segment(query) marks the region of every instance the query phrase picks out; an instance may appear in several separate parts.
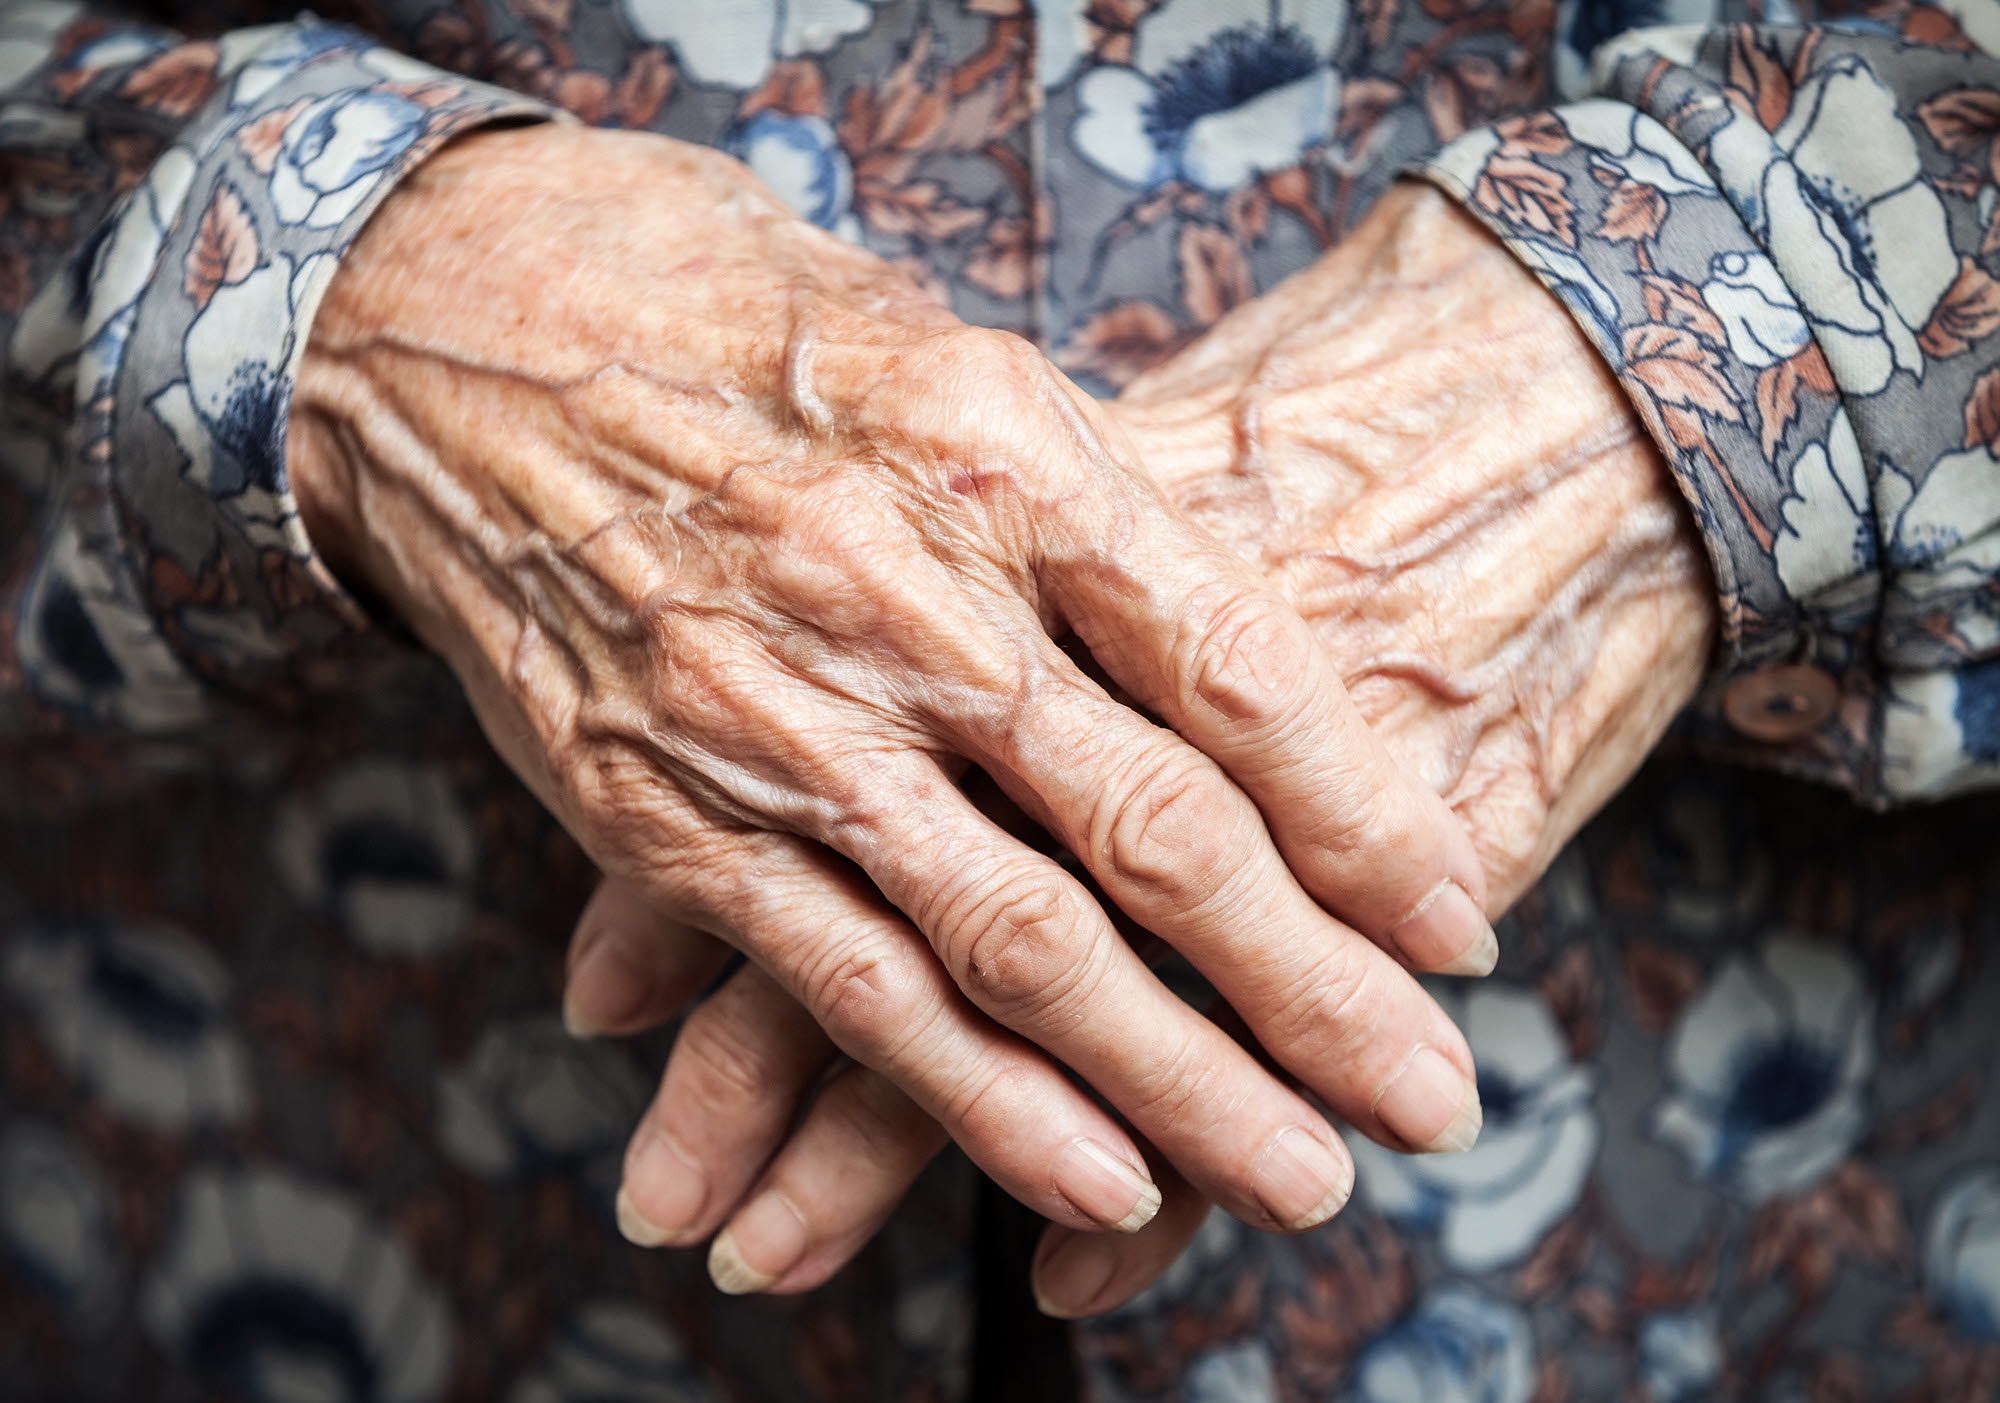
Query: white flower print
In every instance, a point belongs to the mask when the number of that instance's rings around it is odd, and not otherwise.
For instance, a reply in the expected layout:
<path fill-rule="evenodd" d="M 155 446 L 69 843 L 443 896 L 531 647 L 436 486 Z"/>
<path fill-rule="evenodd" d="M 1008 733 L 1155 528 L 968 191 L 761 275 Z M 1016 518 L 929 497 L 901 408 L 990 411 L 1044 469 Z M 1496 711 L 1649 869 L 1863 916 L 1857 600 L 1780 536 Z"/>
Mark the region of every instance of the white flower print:
<path fill-rule="evenodd" d="M 1557 0 L 1552 63 L 1556 95 L 1565 98 L 1579 98 L 1592 88 L 1592 58 L 1605 44 L 1615 51 L 1629 44 L 1644 45 L 1664 29 L 1684 33 L 1700 33 L 1716 21 L 1723 7 L 1719 0 Z M 1790 8 L 1786 0 L 1763 0 L 1762 14 L 1766 23 L 1782 23 Z"/>
<path fill-rule="evenodd" d="M 1925 1237 L 1924 1278 L 1926 1291 L 1963 1334 L 1983 1342 L 2000 1343 L 2000 1167 L 1984 1165 L 1959 1176 L 1940 1196 Z"/>
<path fill-rule="evenodd" d="M 1655 118 L 1627 104 L 1605 99 L 1590 99 L 1564 105 L 1559 120 L 1576 141 L 1591 148 L 1600 167 L 1607 163 L 1616 166 L 1618 174 L 1672 196 L 1717 195 L 1712 179 L 1692 153 Z"/>
<path fill-rule="evenodd" d="M 1445 1260 L 1461 1271 L 1485 1271 L 1519 1260 L 1577 1203 L 1601 1137 L 1590 1101 L 1594 1072 L 1574 1062 L 1544 1000 L 1532 990 L 1488 983 L 1464 992 L 1435 990 L 1441 1004 L 1465 1032 L 1478 1073 L 1486 1124 L 1474 1149 L 1460 1155 L 1413 1157 L 1387 1150 L 1354 1133 L 1346 1137 L 1356 1161 L 1359 1192 L 1369 1204 L 1407 1231 L 1436 1231 Z"/>
<path fill-rule="evenodd" d="M 1883 714 L 1881 749 L 1882 782 L 1885 792 L 1902 798 L 1936 798 L 1991 783 L 2000 770 L 2000 660 L 1989 659 L 1958 668 L 1890 674 Z"/>
<path fill-rule="evenodd" d="M 609 1399 L 627 1399 L 640 1403 L 714 1403 L 718 1397 L 655 1309 L 623 1300 L 601 1300 L 583 1304 L 560 1325 L 539 1364 L 508 1394 L 508 1403 L 595 1403 Z"/>
<path fill-rule="evenodd" d="M 1276 1398 L 1276 1375 L 1270 1346 L 1260 1342 L 1233 1345 L 1197 1355 L 1188 1362 L 1183 1385 L 1184 1395 L 1190 1403 L 1272 1403 Z"/>
<path fill-rule="evenodd" d="M 1836 408 L 1824 440 L 1810 443 L 1792 464 L 1791 492 L 1780 502 L 1781 525 L 1773 546 L 1774 565 L 1789 597 L 1827 609 L 1873 593 L 1879 556 L 1878 511 L 1897 508 L 1890 494 L 1901 479 L 1886 473 L 1873 492 L 1865 474 L 1860 447 L 1844 408 Z"/>
<path fill-rule="evenodd" d="M 1090 35 L 1087 19 L 1089 0 L 1043 0 L 1034 6 L 1034 37 L 1037 83 L 1045 92 L 1052 92 L 1065 84 L 1088 52 Z"/>
<path fill-rule="evenodd" d="M 220 287 L 191 325 L 183 347 L 188 378 L 154 399 L 154 412 L 185 449 L 192 449 L 186 474 L 193 483 L 219 497 L 232 495 L 250 484 L 269 486 L 278 479 L 278 442 L 284 410 L 284 385 L 295 339 L 294 265 L 282 254 L 237 283 Z M 181 388 L 196 419 L 187 423 L 174 388 Z M 224 452 L 204 454 L 198 451 L 210 441 Z"/>
<path fill-rule="evenodd" d="M 1670 1092 L 1651 1117 L 1654 1135 L 1681 1151 L 1696 1174 L 1719 1181 L 1750 1202 L 1810 1188 L 1845 1158 L 1864 1128 L 1866 1090 L 1874 1065 L 1875 1005 L 1855 962 L 1844 953 L 1790 936 L 1768 939 L 1758 954 L 1733 956 L 1704 990 L 1684 1008 L 1665 1046 Z"/>
<path fill-rule="evenodd" d="M 236 72 L 230 95 L 230 107 L 237 110 L 259 101 L 280 83 L 320 57 L 354 45 L 353 33 L 324 23 L 274 25 L 232 31 L 222 36 L 222 72 Z"/>
<path fill-rule="evenodd" d="M 1722 1368 L 1722 1353 L 1713 1313 L 1695 1310 L 1649 1315 L 1640 1326 L 1638 1340 L 1639 1364 L 1649 1403 L 1690 1403 L 1711 1397 Z"/>
<path fill-rule="evenodd" d="M 52 57 L 56 40 L 61 33 L 82 11 L 81 5 L 67 0 L 26 0 L 7 6 L 0 14 L 0 92 L 14 89 L 37 68 Z"/>
<path fill-rule="evenodd" d="M 168 49 L 169 42 L 164 32 L 157 29 L 132 26 L 109 29 L 64 55 L 62 68 L 65 73 L 80 76 L 122 65 L 135 65 Z M 5 68 L 5 60 L 0 58 L 0 70 Z"/>
<path fill-rule="evenodd" d="M 174 147 L 153 164 L 145 180 L 128 195 L 94 257 L 87 281 L 88 295 L 81 308 L 67 279 L 50 279 L 19 318 L 8 354 L 11 363 L 32 380 L 61 382 L 51 373 L 63 368 L 93 384 L 116 362 L 139 298 L 155 272 L 163 246 L 195 176 L 195 164 L 185 151 Z"/>
<path fill-rule="evenodd" d="M 333 254 L 317 254 L 298 264 L 279 254 L 237 283 L 221 286 L 191 324 L 182 343 L 186 378 L 172 382 L 152 397 L 147 406 L 183 453 L 183 477 L 212 496 L 231 503 L 230 518 L 259 545 L 281 548 L 301 560 L 311 553 L 289 492 L 282 491 L 285 414 L 298 346 L 296 336 L 298 320 L 310 310 L 337 265 Z"/>
<path fill-rule="evenodd" d="M 1760 370 L 1790 358 L 1811 343 L 1811 331 L 1774 265 L 1765 255 L 1733 250 L 1716 255 L 1711 264 L 1709 279 L 1700 286 L 1701 299 L 1723 324 L 1730 352 L 1745 365 Z"/>
<path fill-rule="evenodd" d="M 580 1173 L 608 1198 L 615 1188 L 624 1142 L 646 1101 L 646 1087 L 632 1061 L 615 1045 L 571 1039 L 553 1017 L 532 1017 L 488 1027 L 466 1062 L 441 1074 L 438 1087 L 439 1141 L 446 1154 L 466 1169 L 489 1178 L 518 1178 L 545 1172 Z"/>
<path fill-rule="evenodd" d="M 161 1130 L 240 1122 L 248 1112 L 251 1100 L 247 1056 L 228 1020 L 230 980 L 212 954 L 181 933 L 162 927 L 105 928 L 91 924 L 22 927 L 9 935 L 0 976 L 65 1069 L 118 1116 Z"/>
<path fill-rule="evenodd" d="M 438 953 L 458 941 L 467 914 L 465 888 L 472 872 L 476 846 L 469 821 L 444 776 L 429 768 L 371 758 L 335 774 L 317 789 L 295 796 L 281 814 L 272 837 L 277 869 L 297 900 L 339 919 L 352 939 L 365 950 L 381 956 L 421 957 Z"/>
<path fill-rule="evenodd" d="M 1126 184 L 1148 188 L 1176 178 L 1217 194 L 1231 190 L 1257 175 L 1292 167 L 1312 144 L 1329 135 L 1338 105 L 1339 77 L 1330 60 L 1344 33 L 1347 0 L 1274 0 L 1267 17 L 1247 23 L 1210 0 L 1167 0 L 1140 20 L 1134 37 L 1132 64 L 1099 66 L 1086 73 L 1076 86 L 1080 110 L 1071 137 L 1085 159 Z"/>
<path fill-rule="evenodd" d="M 672 44 L 682 71 L 695 82 L 745 90 L 760 84 L 778 60 L 828 52 L 844 40 L 870 27 L 878 0 L 742 0 L 727 4 L 691 4 L 684 0 L 618 0 L 634 32 L 646 42 Z"/>
<path fill-rule="evenodd" d="M 1534 1385 L 1534 1342 L 1528 1319 L 1517 1307 L 1464 1286 L 1447 1286 L 1428 1295 L 1414 1311 L 1367 1344 L 1353 1365 L 1351 1391 L 1352 1403 L 1527 1403 Z"/>
<path fill-rule="evenodd" d="M 1959 26 L 1976 50 L 1989 54 L 2000 53 L 2000 11 L 1978 0 L 1940 0 L 1938 8 Z"/>
<path fill-rule="evenodd" d="M 424 133 L 428 116 L 426 108 L 402 93 L 386 89 L 363 89 L 318 99 L 286 126 L 269 184 L 271 205 L 281 222 L 328 230 L 342 223 L 373 195 L 386 176 Z"/>
<path fill-rule="evenodd" d="M 17 1278 L 49 1298 L 70 1318 L 86 1329 L 98 1324 L 115 1307 L 121 1274 L 120 1253 L 108 1195 L 100 1177 L 68 1139 L 49 1128 L 17 1120 L 0 1137 L 0 1246 Z"/>
<path fill-rule="evenodd" d="M 245 1170 L 198 1170 L 184 1180 L 170 1240 L 140 1293 L 140 1317 L 158 1347 L 220 1392 L 253 1403 L 320 1403 L 332 1399 L 417 1403 L 440 1396 L 449 1356 L 452 1326 L 439 1294 L 419 1277 L 407 1251 L 346 1196 L 262 1166 Z"/>
<path fill-rule="evenodd" d="M 1810 323 L 1838 383 L 1848 397 L 1878 394 L 1898 370 L 1922 374 L 1924 360 L 1916 337 L 1958 272 L 1942 201 L 1926 180 L 1915 138 L 1898 110 L 1896 94 L 1878 79 L 1861 56 L 1848 53 L 1824 65 L 1794 93 L 1787 116 L 1773 133 L 1747 114 L 1737 113 L 1710 141 L 1710 158 L 1740 209 L 1755 210 L 1761 236 Z"/>
<path fill-rule="evenodd" d="M 1944 455 L 1935 461 L 1896 520 L 1891 547 L 1897 594 L 1914 601 L 1957 590 L 1982 590 L 2000 569 L 2000 487 L 2000 462 L 1984 445 Z M 1976 628 L 1982 619 L 1968 611 L 1963 628 Z M 1968 637 L 1968 643 L 1977 650 L 1990 640 Z"/>
<path fill-rule="evenodd" d="M 1519 239 L 1509 246 L 1516 256 L 1553 283 L 1565 302 L 1577 313 L 1590 317 L 1600 330 L 1601 344 L 1609 348 L 1618 346 L 1619 309 L 1616 301 L 1581 258 L 1547 241 L 1536 239 Z"/>
<path fill-rule="evenodd" d="M 1623 318 L 1617 301 L 1582 258 L 1551 240 L 1523 235 L 1509 238 L 1509 249 L 1554 288 L 1577 317 L 1586 319 L 1600 348 L 1616 362 Z M 1454 140 L 1432 158 L 1429 170 L 1444 177 L 1464 197 L 1475 187 L 1488 161 L 1500 150 L 1500 136 L 1491 125 L 1477 128 Z M 1615 143 L 1621 134 L 1629 139 L 1633 127 L 1616 113 L 1593 114 L 1593 109 L 1615 107 L 1607 103 L 1582 103 L 1565 112 L 1566 119 L 1589 130 L 1589 138 Z"/>
<path fill-rule="evenodd" d="M 159 631 L 150 611 L 130 596 L 130 582 L 116 570 L 117 552 L 85 544 L 76 517 L 61 518 L 27 587 L 17 619 L 16 644 L 23 673 L 37 694 L 50 704 L 108 718 L 146 734 L 168 733 L 189 724 L 204 712 L 203 693 Z"/>
<path fill-rule="evenodd" d="M 766 110 L 755 114 L 731 133 L 724 146 L 759 177 L 802 218 L 850 239 L 859 238 L 859 225 L 852 213 L 853 169 L 832 125 L 821 117 Z"/>

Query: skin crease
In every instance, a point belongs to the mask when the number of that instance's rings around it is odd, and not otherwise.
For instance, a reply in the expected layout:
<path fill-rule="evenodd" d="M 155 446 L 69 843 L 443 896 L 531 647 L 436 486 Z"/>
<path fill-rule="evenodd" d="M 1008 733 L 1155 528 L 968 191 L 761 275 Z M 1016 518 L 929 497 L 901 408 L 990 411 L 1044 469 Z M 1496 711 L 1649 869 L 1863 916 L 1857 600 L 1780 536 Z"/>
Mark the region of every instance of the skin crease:
<path fill-rule="evenodd" d="M 1498 244 L 1440 193 L 1414 184 L 1394 188 L 1343 244 L 1129 387 L 1116 406 L 1155 478 L 1194 519 L 1260 570 L 1313 624 L 1364 712 L 1398 757 L 1448 797 L 1478 846 L 1496 910 L 1512 902 L 1641 761 L 1697 687 L 1715 632 L 1712 586 L 1685 506 L 1613 379 L 1561 307 Z M 730 1259 L 762 1262 L 762 1289 L 796 1292 L 821 1282 L 865 1242 L 943 1136 L 896 1109 L 894 1091 L 848 1068 L 788 1143 L 772 1106 L 796 1107 L 805 1087 L 708 1100 L 703 1113 L 736 1124 L 745 1204 L 776 1197 L 808 1224 L 805 1246 L 773 1238 L 764 1220 L 709 1207 Z M 635 1032 L 681 1010 L 719 966 L 714 943 L 661 917 L 621 884 L 608 881 L 578 924 L 569 996 L 617 1010 L 604 1029 Z M 1037 1294 L 1052 1314 L 1091 1315 L 1127 1301 L 1170 1264 L 1210 1208 L 1206 1196 L 1166 1173 L 1160 1215 L 1130 1238 L 1049 1228 L 1036 1264 Z M 779 1042 L 781 996 L 746 971 L 722 1012 L 697 1006 L 675 1047 Z M 688 1096 L 696 1080 L 670 1064 L 661 1097 Z M 864 1115 L 848 1103 L 877 1101 L 892 1108 Z"/>
<path fill-rule="evenodd" d="M 1057 1223 L 1133 1232 L 1160 1203 L 1135 1135 L 1248 1222 L 1299 1231 L 1336 1212 L 1352 1185 L 1346 1149 L 1295 1080 L 1344 1119 L 1398 1149 L 1462 1149 L 1478 1131 L 1478 1103 L 1465 1041 L 1389 949 L 1436 968 L 1491 968 L 1480 858 L 1439 796 L 1397 764 L 1359 717 L 1305 622 L 1246 564 L 1192 525 L 1141 471 L 1133 434 L 1017 338 L 961 325 L 887 264 L 794 218 L 733 160 L 658 137 L 549 125 L 462 137 L 401 183 L 344 261 L 315 320 L 294 395 L 288 463 L 308 530 L 335 571 L 386 603 L 454 668 L 494 746 L 600 865 L 658 912 L 749 953 L 756 977 L 711 1017 L 779 1035 L 760 1053 L 723 1038 L 690 1044 L 632 1149 L 620 1213 L 629 1236 L 653 1243 L 705 1237 L 742 1194 L 744 1135 L 715 1105 L 762 1086 L 799 1098 L 815 1027 L 909 1098 L 855 1080 L 842 1119 L 800 1127 L 808 1143 L 858 1145 L 853 1125 L 944 1127 L 998 1182 Z M 1110 903 L 1187 954 L 1244 1018 L 1240 1041 L 1177 1001 L 1128 948 L 1088 888 L 980 814 L 956 785 L 970 763 L 1078 857 Z M 762 1220 L 795 1239 L 834 1206 L 799 1186 Z M 1114 700 L 1057 646 L 1070 633 L 1134 704 Z M 722 1252 L 717 1277 L 746 1290 L 764 1274 Z M 1063 1073 L 1066 1066 L 1130 1123 L 1130 1133 Z"/>

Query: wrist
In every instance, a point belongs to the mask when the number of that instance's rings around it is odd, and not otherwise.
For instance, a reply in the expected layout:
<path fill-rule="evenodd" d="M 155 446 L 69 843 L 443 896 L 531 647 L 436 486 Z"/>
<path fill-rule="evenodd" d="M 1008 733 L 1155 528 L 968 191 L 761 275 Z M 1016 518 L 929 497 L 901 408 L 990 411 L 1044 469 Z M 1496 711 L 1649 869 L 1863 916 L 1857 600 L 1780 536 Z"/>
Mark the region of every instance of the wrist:
<path fill-rule="evenodd" d="M 384 602 L 461 673 L 502 668 L 559 560 L 610 573 L 604 587 L 623 598 L 653 588 L 643 553 L 628 548 L 653 518 L 688 511 L 745 464 L 804 464 L 827 435 L 880 436 L 868 414 L 902 412 L 884 382 L 953 350 L 950 336 L 977 337 L 891 265 L 798 219 L 735 160 L 660 136 L 551 124 L 470 134 L 441 150 L 397 185 L 343 259 L 311 328 L 293 402 L 290 462 L 306 528 L 340 578 Z"/>
<path fill-rule="evenodd" d="M 1360 705 L 1404 758 L 1458 803 L 1491 790 L 1497 772 L 1527 787 L 1538 831 L 1481 834 L 1497 892 L 1512 892 L 1622 781 L 1698 687 L 1716 626 L 1716 607 L 1699 538 L 1665 464 L 1612 376 L 1565 311 L 1509 253 L 1438 192 L 1415 185 L 1396 188 L 1345 244 L 1131 387 L 1118 412 L 1174 499 L 1265 571 L 1318 627 Z"/>
<path fill-rule="evenodd" d="M 401 339 L 401 329 L 411 324 L 416 279 L 441 273 L 431 242 L 461 244 L 468 238 L 468 177 L 484 163 L 528 160 L 551 127 L 487 128 L 458 137 L 401 180 L 346 253 L 310 325 L 290 408 L 287 438 L 287 469 L 302 523 L 318 555 L 340 581 L 413 623 L 414 603 L 379 530 L 367 529 L 362 508 L 370 459 L 361 446 L 385 421 L 390 404 L 368 364 L 374 352 Z"/>
<path fill-rule="evenodd" d="M 686 505 L 707 484 L 652 461 L 608 461 L 604 454 L 551 451 L 551 442 L 591 443 L 596 428 L 618 441 L 673 424 L 700 443 L 759 418 L 764 406 L 746 387 L 771 378 L 785 339 L 759 328 L 798 313 L 810 294 L 781 270 L 808 262 L 838 278 L 842 256 L 820 246 L 835 242 L 793 218 L 734 161 L 663 137 L 551 125 L 475 131 L 445 146 L 399 183 L 343 258 L 310 329 L 292 404 L 287 460 L 304 525 L 331 570 L 354 589 L 378 598 L 440 651 L 468 628 L 467 614 L 489 613 L 507 558 L 527 541 L 573 542 L 621 511 Z M 643 265 L 619 259 L 627 244 L 647 251 Z"/>

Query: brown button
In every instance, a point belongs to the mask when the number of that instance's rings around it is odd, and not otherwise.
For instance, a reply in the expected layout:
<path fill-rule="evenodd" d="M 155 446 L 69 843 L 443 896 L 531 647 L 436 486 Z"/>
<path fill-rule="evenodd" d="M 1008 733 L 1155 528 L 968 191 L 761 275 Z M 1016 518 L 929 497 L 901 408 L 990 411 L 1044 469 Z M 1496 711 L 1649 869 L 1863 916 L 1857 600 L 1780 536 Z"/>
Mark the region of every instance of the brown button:
<path fill-rule="evenodd" d="M 1725 716 L 1737 731 L 1755 740 L 1771 743 L 1795 742 L 1811 734 L 1831 716 L 1839 700 L 1839 685 L 1824 671 L 1801 663 L 1764 667 L 1735 680 L 1725 690 L 1722 703 Z"/>

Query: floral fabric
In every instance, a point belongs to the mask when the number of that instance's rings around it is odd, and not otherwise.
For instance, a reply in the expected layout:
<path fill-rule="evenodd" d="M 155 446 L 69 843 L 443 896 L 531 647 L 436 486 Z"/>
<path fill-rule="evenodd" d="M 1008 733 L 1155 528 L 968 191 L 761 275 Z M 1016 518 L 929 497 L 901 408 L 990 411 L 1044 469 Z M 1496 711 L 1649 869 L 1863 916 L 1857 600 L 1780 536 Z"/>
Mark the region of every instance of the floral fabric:
<path fill-rule="evenodd" d="M 287 395 L 316 299 L 375 204 L 438 143 L 477 124 L 552 116 L 658 130 L 736 153 L 807 217 L 907 264 L 971 319 L 1028 334 L 1093 389 L 1107 392 L 1318 253 L 1407 168 L 1458 194 L 1576 312 L 1671 457 L 1714 559 L 1728 643 L 1718 674 L 1804 661 L 1837 678 L 1842 701 L 1815 737 L 1783 747 L 1732 739 L 1712 697 L 1687 722 L 1699 751 L 1659 759 L 1578 839 L 1504 925 L 1501 972 L 1443 995 L 1480 1060 L 1487 1129 L 1470 1155 L 1410 1161 L 1361 1145 L 1357 1202 L 1305 1239 L 1264 1238 L 1218 1216 L 1157 1289 L 1074 1338 L 1092 1400 L 1558 1403 L 1573 1399 L 1969 1400 L 2000 1396 L 2000 827 L 1990 794 L 1885 815 L 1717 756 L 1799 771 L 1877 803 L 1990 784 L 2000 760 L 1993 523 L 2000 518 L 1999 6 L 1889 1 L 1825 14 L 1703 0 L 762 0 L 369 0 L 313 17 L 247 0 L 173 0 L 140 13 L 29 0 L 0 5 L 0 855 L 0 1376 L 10 1397 L 304 1400 L 794 1399 L 937 1403 L 980 1395 L 973 1175 L 948 1155 L 854 1268 L 799 1301 L 721 1299 L 693 1257 L 628 1249 L 611 1227 L 619 1155 L 664 1049 L 569 1042 L 554 1021 L 561 942 L 591 880 L 586 863 L 489 753 L 448 675 L 370 619 L 313 558 L 282 474 Z"/>
<path fill-rule="evenodd" d="M 1453 142 L 1427 171 L 1486 221 L 1569 306 L 1616 371 L 1674 466 L 1710 546 L 1733 666 L 1805 662 L 1839 679 L 1842 700 L 1819 733 L 1768 755 L 1774 764 L 1842 782 L 1870 800 L 1908 799 L 1991 782 L 2000 765 L 1992 582 L 2000 554 L 2000 447 L 1992 416 L 2000 375 L 1983 343 L 2000 325 L 2000 285 L 1984 266 L 2000 243 L 1992 168 L 1993 106 L 2000 63 L 1969 45 L 1914 48 L 1896 34 L 1811 28 L 1654 29 L 1618 38 L 1597 51 L 1601 95 L 1495 125 Z"/>

